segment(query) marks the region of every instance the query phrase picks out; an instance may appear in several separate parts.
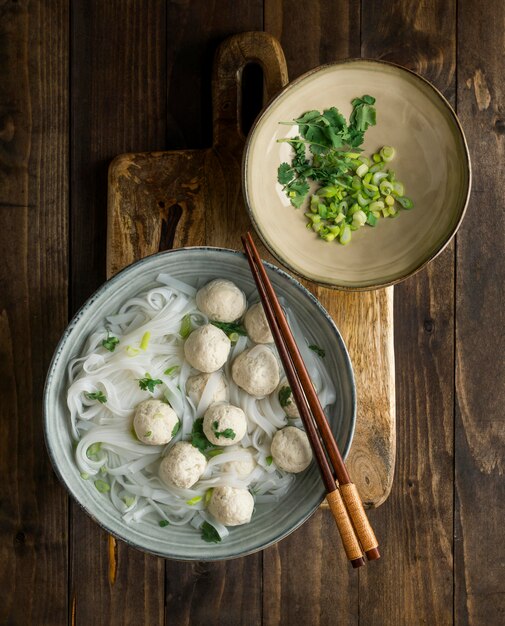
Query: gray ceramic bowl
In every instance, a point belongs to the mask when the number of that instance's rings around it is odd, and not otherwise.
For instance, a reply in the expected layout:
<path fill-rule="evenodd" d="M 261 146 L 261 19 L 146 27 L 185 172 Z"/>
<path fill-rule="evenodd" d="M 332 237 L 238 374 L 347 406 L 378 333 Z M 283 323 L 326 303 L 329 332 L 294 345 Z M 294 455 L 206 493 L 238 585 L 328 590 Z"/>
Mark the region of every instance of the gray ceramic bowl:
<path fill-rule="evenodd" d="M 246 259 L 241 253 L 219 248 L 186 248 L 158 254 L 135 263 L 104 284 L 84 305 L 70 323 L 58 345 L 50 367 L 45 387 L 44 410 L 46 443 L 55 471 L 70 493 L 94 520 L 112 534 L 135 547 L 160 556 L 185 560 L 218 560 L 242 556 L 262 549 L 280 540 L 302 524 L 316 509 L 324 497 L 324 490 L 316 464 L 297 478 L 294 487 L 278 506 L 257 505 L 251 524 L 231 529 L 229 537 L 220 544 L 209 544 L 202 541 L 198 532 L 191 528 L 171 526 L 162 529 L 144 522 L 127 525 L 105 495 L 97 492 L 92 482 L 82 480 L 75 462 L 66 406 L 67 364 L 72 357 L 80 354 L 86 338 L 106 315 L 114 313 L 126 299 L 152 286 L 155 278 L 162 271 L 194 285 L 199 278 L 206 281 L 219 277 L 232 279 L 249 295 L 256 291 Z M 326 365 L 334 378 L 338 399 L 329 412 L 332 428 L 341 451 L 347 455 L 354 431 L 356 405 L 353 372 L 345 345 L 337 329 L 325 310 L 307 290 L 287 274 L 272 265 L 268 265 L 268 274 L 278 294 L 286 298 L 310 340 L 326 348 Z"/>

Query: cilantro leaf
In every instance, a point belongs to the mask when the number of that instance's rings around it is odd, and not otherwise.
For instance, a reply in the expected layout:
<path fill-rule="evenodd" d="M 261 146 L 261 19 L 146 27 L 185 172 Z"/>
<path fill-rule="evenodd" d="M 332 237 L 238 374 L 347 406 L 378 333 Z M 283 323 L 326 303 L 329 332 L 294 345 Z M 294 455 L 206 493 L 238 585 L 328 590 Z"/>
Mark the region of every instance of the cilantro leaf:
<path fill-rule="evenodd" d="M 284 162 L 279 165 L 277 179 L 280 184 L 284 185 L 288 183 L 293 179 L 294 175 L 294 170 L 288 163 Z"/>
<path fill-rule="evenodd" d="M 323 358 L 325 357 L 325 350 L 315 344 L 310 344 L 312 345 L 307 346 L 320 357 Z"/>
<path fill-rule="evenodd" d="M 107 402 L 107 398 L 102 391 L 97 391 L 99 392 L 85 392 L 85 396 L 89 399 L 94 400 L 96 400 L 101 403 L 105 403 Z"/>
<path fill-rule="evenodd" d="M 204 522 L 201 527 L 201 536 L 204 541 L 211 543 L 218 543 L 222 541 L 216 529 L 208 522 Z"/>
<path fill-rule="evenodd" d="M 289 401 L 292 395 L 292 391 L 290 387 L 290 386 L 287 385 L 282 387 L 279 391 L 278 396 L 281 407 L 286 407 L 289 403 Z"/>
<path fill-rule="evenodd" d="M 373 97 L 364 95 L 362 98 L 357 98 L 352 101 L 353 110 L 349 118 L 350 126 L 360 132 L 365 132 L 369 126 L 374 126 L 376 123 L 376 111 L 374 106 L 375 100 Z"/>
<path fill-rule="evenodd" d="M 146 373 L 144 378 L 138 380 L 139 386 L 141 390 L 146 391 L 153 393 L 157 385 L 163 384 L 160 379 L 152 379 L 149 373 Z"/>
<path fill-rule="evenodd" d="M 219 425 L 218 421 L 214 421 L 212 425 L 212 428 L 213 432 L 217 439 L 221 437 L 228 439 L 235 439 L 236 435 L 236 433 L 230 427 L 222 431 L 218 431 Z"/>
<path fill-rule="evenodd" d="M 157 523 L 159 523 L 159 526 L 163 528 L 171 524 L 170 523 L 168 520 L 161 520 Z"/>
<path fill-rule="evenodd" d="M 207 448 L 212 447 L 213 444 L 207 439 L 203 430 L 203 418 L 199 418 L 194 421 L 191 434 L 191 444 L 203 453 Z"/>
<path fill-rule="evenodd" d="M 222 330 L 229 337 L 233 334 L 244 336 L 248 335 L 245 329 L 241 324 L 235 323 L 221 322 L 215 321 L 211 321 L 211 324 Z"/>
<path fill-rule="evenodd" d="M 107 332 L 107 338 L 102 341 L 102 346 L 109 351 L 112 352 L 114 351 L 116 347 L 120 342 L 118 338 L 109 334 L 109 332 Z"/>

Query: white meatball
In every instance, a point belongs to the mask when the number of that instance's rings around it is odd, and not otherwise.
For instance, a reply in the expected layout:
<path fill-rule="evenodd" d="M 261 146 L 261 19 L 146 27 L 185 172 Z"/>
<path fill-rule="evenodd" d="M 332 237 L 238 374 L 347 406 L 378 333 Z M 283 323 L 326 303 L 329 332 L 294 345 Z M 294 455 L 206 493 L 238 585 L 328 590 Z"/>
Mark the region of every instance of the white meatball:
<path fill-rule="evenodd" d="M 178 430 L 179 420 L 174 410 L 167 404 L 159 400 L 153 399 L 148 399 L 137 405 L 133 423 L 134 429 L 138 439 L 144 443 L 151 445 L 162 445 L 167 443 L 171 440 Z"/>
<path fill-rule="evenodd" d="M 229 446 L 237 443 L 243 438 L 247 431 L 247 422 L 245 414 L 240 408 L 224 402 L 211 405 L 204 414 L 203 426 L 203 430 L 208 440 L 215 445 L 222 446 Z"/>
<path fill-rule="evenodd" d="M 310 464 L 312 460 L 312 450 L 307 436 L 305 432 L 295 427 L 289 426 L 281 430 L 274 435 L 271 446 L 271 453 L 273 460 L 279 468 L 292 473 L 299 473 L 306 469 Z"/>
<path fill-rule="evenodd" d="M 208 510 L 218 521 L 227 526 L 234 526 L 244 524 L 250 522 L 254 507 L 254 501 L 253 497 L 247 489 L 243 489 L 226 486 L 222 486 L 214 488 L 209 504 Z"/>
<path fill-rule="evenodd" d="M 231 346 L 230 340 L 224 332 L 211 324 L 207 324 L 200 327 L 193 331 L 189 336 L 184 345 L 184 351 L 187 361 L 196 369 L 206 373 L 211 373 L 221 368 L 227 360 Z"/>
<path fill-rule="evenodd" d="M 159 476 L 162 481 L 169 486 L 174 485 L 180 488 L 190 488 L 198 481 L 206 469 L 207 461 L 204 455 L 195 447 L 190 442 L 182 441 L 177 443 L 169 450 L 167 455 L 162 460 L 159 469 Z"/>
<path fill-rule="evenodd" d="M 186 384 L 186 393 L 195 405 L 196 406 L 199 404 L 204 390 L 212 374 L 202 373 L 188 378 Z M 210 403 L 225 401 L 229 401 L 229 391 L 227 382 L 225 376 L 220 372 L 215 374 L 218 378 L 216 386 L 211 398 L 210 399 Z"/>
<path fill-rule="evenodd" d="M 223 322 L 233 322 L 242 316 L 246 308 L 246 299 L 245 295 L 233 282 L 223 279 L 215 279 L 199 290 L 196 295 L 196 301 L 198 308 L 212 320 Z"/>
<path fill-rule="evenodd" d="M 244 458 L 240 460 L 226 462 L 222 466 L 222 470 L 225 472 L 232 472 L 241 478 L 247 478 L 253 471 L 257 465 L 254 455 L 254 448 L 247 448 L 240 451 L 244 453 Z"/>
<path fill-rule="evenodd" d="M 256 303 L 249 308 L 244 318 L 244 325 L 250 339 L 254 342 L 260 344 L 274 343 L 274 339 L 271 333 L 263 307 L 261 303 Z"/>
<path fill-rule="evenodd" d="M 235 383 L 251 395 L 257 397 L 264 397 L 274 391 L 279 382 L 279 368 L 277 360 L 271 350 L 263 346 L 256 346 L 253 348 L 242 352 L 234 361 L 232 365 L 232 377 Z"/>

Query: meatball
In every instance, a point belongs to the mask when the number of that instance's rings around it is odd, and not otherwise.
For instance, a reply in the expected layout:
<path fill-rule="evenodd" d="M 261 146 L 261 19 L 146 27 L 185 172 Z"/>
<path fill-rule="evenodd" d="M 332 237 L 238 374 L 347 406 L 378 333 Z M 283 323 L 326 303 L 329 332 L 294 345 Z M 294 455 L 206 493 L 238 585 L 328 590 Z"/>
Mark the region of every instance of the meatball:
<path fill-rule="evenodd" d="M 203 426 L 203 430 L 208 440 L 215 445 L 224 446 L 229 446 L 237 443 L 243 438 L 247 431 L 247 422 L 245 414 L 240 408 L 224 402 L 211 405 L 204 414 Z"/>
<path fill-rule="evenodd" d="M 261 303 L 256 303 L 249 308 L 244 318 L 244 325 L 250 339 L 254 342 L 260 344 L 274 343 L 274 339 L 271 333 L 263 307 Z"/>
<path fill-rule="evenodd" d="M 257 346 L 241 353 L 234 361 L 232 365 L 232 377 L 235 383 L 251 395 L 257 397 L 263 397 L 270 394 L 277 386 L 279 382 L 279 366 L 276 358 L 270 349 L 262 346 Z"/>
<path fill-rule="evenodd" d="M 306 469 L 310 464 L 312 460 L 312 452 L 309 440 L 305 432 L 295 427 L 289 426 L 281 430 L 274 435 L 271 446 L 271 453 L 273 460 L 279 468 L 292 473 L 299 473 Z"/>
<path fill-rule="evenodd" d="M 178 429 L 179 424 L 179 420 L 174 410 L 167 404 L 159 400 L 153 399 L 148 399 L 137 405 L 133 421 L 134 430 L 139 440 L 146 444 L 153 445 L 160 445 L 167 444 L 175 435 Z"/>
<path fill-rule="evenodd" d="M 233 282 L 223 279 L 215 279 L 199 290 L 196 295 L 196 301 L 198 308 L 212 320 L 222 322 L 233 322 L 242 316 L 246 308 L 246 299 L 245 295 Z"/>
<path fill-rule="evenodd" d="M 169 450 L 167 455 L 162 460 L 159 469 L 159 476 L 162 481 L 169 486 L 174 485 L 181 488 L 190 488 L 198 481 L 206 469 L 207 461 L 204 455 L 195 447 L 190 442 L 182 441 L 177 443 Z"/>
<path fill-rule="evenodd" d="M 208 510 L 218 521 L 227 526 L 234 526 L 244 524 L 250 522 L 254 507 L 254 501 L 253 497 L 247 489 L 234 488 L 229 486 L 222 486 L 214 488 L 209 504 Z"/>
<path fill-rule="evenodd" d="M 188 378 L 186 384 L 186 393 L 195 405 L 198 406 L 205 388 L 210 378 L 211 374 L 202 373 Z M 210 401 L 210 403 L 225 401 L 229 401 L 229 391 L 227 382 L 225 376 L 220 372 L 215 375 L 219 377 L 215 390 Z"/>
<path fill-rule="evenodd" d="M 227 360 L 231 346 L 230 340 L 224 332 L 211 324 L 207 324 L 200 327 L 193 331 L 189 336 L 184 345 L 184 350 L 185 356 L 190 365 L 199 370 L 206 373 L 211 373 L 220 369 Z"/>
<path fill-rule="evenodd" d="M 229 461 L 223 464 L 222 469 L 225 472 L 232 472 L 236 473 L 239 478 L 245 478 L 249 476 L 253 471 L 256 467 L 257 463 L 253 454 L 254 450 L 255 449 L 249 448 L 243 450 L 248 454 L 244 455 L 243 460 Z"/>

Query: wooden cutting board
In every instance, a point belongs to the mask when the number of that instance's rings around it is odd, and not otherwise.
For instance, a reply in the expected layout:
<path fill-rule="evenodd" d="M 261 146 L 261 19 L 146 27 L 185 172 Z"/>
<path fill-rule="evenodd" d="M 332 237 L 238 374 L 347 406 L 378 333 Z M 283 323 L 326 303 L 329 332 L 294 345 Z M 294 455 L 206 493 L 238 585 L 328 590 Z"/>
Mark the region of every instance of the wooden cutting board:
<path fill-rule="evenodd" d="M 241 76 L 246 63 L 258 63 L 263 70 L 265 103 L 288 82 L 286 62 L 279 42 L 267 33 L 251 32 L 232 36 L 220 46 L 215 59 L 213 73 L 213 145 L 210 149 L 123 154 L 114 159 L 109 168 L 107 266 L 109 277 L 134 261 L 159 251 L 176 247 L 207 245 L 241 249 L 240 235 L 252 227 L 243 203 L 241 187 L 241 161 L 245 138 L 240 129 Z M 372 507 L 380 505 L 388 496 L 392 481 L 395 457 L 395 401 L 393 331 L 393 287 L 366 293 L 347 293 L 323 288 L 305 281 L 305 286 L 316 295 L 332 316 L 341 332 L 349 350 L 356 378 L 358 405 L 358 415 L 355 435 L 347 463 L 351 475 L 366 505 Z M 262 257 L 277 262 L 260 246 Z"/>

